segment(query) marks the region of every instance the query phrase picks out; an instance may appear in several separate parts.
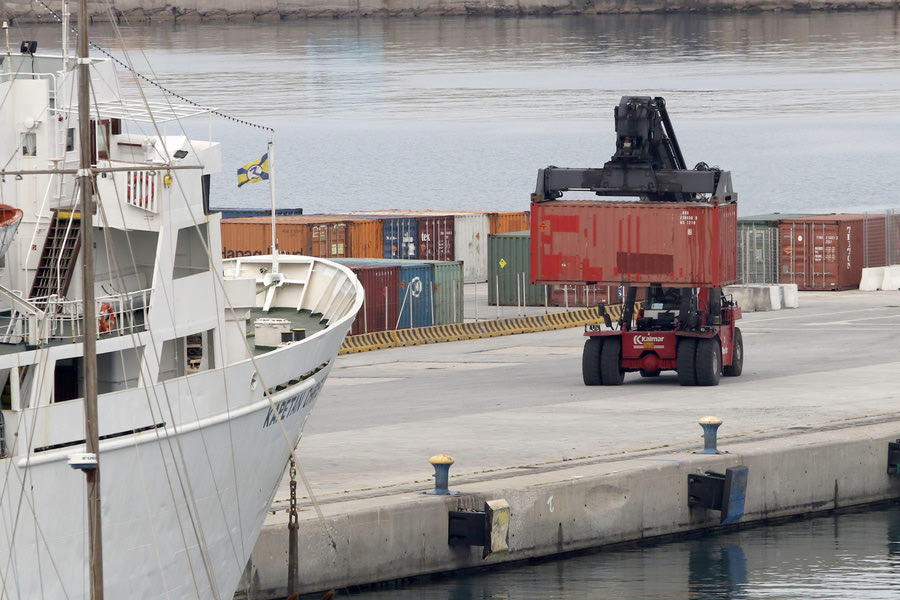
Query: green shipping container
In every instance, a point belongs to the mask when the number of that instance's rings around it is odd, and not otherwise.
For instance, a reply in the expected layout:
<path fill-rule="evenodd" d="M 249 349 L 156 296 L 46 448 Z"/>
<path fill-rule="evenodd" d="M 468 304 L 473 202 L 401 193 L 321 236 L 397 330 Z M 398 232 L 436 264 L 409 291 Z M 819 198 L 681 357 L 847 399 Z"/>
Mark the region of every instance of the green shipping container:
<path fill-rule="evenodd" d="M 488 239 L 488 294 L 489 304 L 505 306 L 545 306 L 545 286 L 530 284 L 530 230 L 500 234 L 490 235 Z"/>
<path fill-rule="evenodd" d="M 434 292 L 433 297 L 434 325 L 445 325 L 464 322 L 464 276 L 463 263 L 459 261 L 425 261 L 433 264 Z"/>

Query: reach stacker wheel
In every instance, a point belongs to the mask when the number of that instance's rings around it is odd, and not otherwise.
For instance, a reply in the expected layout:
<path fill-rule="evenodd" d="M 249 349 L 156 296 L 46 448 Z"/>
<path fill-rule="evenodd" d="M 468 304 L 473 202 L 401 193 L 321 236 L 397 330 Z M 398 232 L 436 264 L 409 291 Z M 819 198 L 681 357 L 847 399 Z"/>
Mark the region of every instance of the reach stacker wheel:
<path fill-rule="evenodd" d="M 681 386 L 692 386 L 697 385 L 696 374 L 696 359 L 697 339 L 693 338 L 681 338 L 678 344 L 676 352 L 677 371 L 678 381 Z"/>
<path fill-rule="evenodd" d="M 697 340 L 696 359 L 695 365 L 696 381 L 697 385 L 702 386 L 714 386 L 718 385 L 722 368 L 721 345 L 718 338 L 704 338 Z"/>
<path fill-rule="evenodd" d="M 604 340 L 602 354 L 601 352 L 600 367 L 602 385 L 621 385 L 624 380 L 624 371 L 621 366 L 621 350 L 622 342 L 620 337 L 609 337 Z"/>
<path fill-rule="evenodd" d="M 732 364 L 724 367 L 723 370 L 724 375 L 734 377 L 742 375 L 744 353 L 743 349 L 742 336 L 741 332 L 739 328 L 735 328 L 733 340 L 732 359 Z"/>
<path fill-rule="evenodd" d="M 583 351 L 582 364 L 583 381 L 586 386 L 592 386 L 601 385 L 602 381 L 601 376 L 601 358 L 603 343 L 603 339 L 599 337 L 590 337 L 586 340 Z"/>

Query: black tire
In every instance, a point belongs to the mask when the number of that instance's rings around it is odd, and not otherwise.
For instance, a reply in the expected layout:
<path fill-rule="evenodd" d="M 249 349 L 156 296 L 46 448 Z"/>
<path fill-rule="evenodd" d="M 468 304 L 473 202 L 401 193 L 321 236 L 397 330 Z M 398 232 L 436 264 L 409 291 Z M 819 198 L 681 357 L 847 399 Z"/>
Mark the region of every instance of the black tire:
<path fill-rule="evenodd" d="M 741 330 L 735 327 L 732 352 L 732 364 L 724 367 L 723 372 L 724 376 L 735 377 L 742 375 L 744 354 Z"/>
<path fill-rule="evenodd" d="M 661 371 L 659 370 L 650 370 L 640 369 L 640 373 L 641 377 L 649 378 L 658 377 Z"/>
<path fill-rule="evenodd" d="M 678 381 L 681 386 L 692 386 L 697 385 L 696 374 L 696 358 L 697 340 L 694 338 L 681 338 L 678 344 L 676 353 L 677 371 Z"/>
<path fill-rule="evenodd" d="M 621 337 L 609 337 L 604 340 L 600 363 L 600 368 L 602 385 L 621 385 L 624 380 L 624 371 L 621 367 Z"/>
<path fill-rule="evenodd" d="M 592 386 L 601 385 L 601 359 L 603 339 L 599 337 L 589 337 L 586 341 L 583 349 L 582 366 L 583 381 L 586 386 Z"/>
<path fill-rule="evenodd" d="M 696 361 L 696 377 L 697 385 L 702 386 L 718 386 L 722 369 L 721 344 L 718 338 L 705 338 L 697 340 Z"/>

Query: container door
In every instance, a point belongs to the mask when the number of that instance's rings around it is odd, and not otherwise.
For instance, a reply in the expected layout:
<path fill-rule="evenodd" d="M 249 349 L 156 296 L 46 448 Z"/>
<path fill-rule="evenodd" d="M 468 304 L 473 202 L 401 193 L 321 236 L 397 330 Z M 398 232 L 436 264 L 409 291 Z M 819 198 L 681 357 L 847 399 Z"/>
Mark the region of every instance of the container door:
<path fill-rule="evenodd" d="M 433 264 L 423 265 L 403 265 L 400 269 L 400 311 L 396 328 L 400 329 L 431 326 L 434 322 L 434 291 Z"/>
<path fill-rule="evenodd" d="M 434 283 L 432 288 L 434 296 L 433 302 L 434 310 L 434 325 L 445 325 L 463 322 L 463 278 L 462 263 L 457 261 L 445 261 L 433 263 L 433 273 Z"/>
<path fill-rule="evenodd" d="M 808 237 L 806 233 L 808 223 L 782 222 L 780 226 L 780 240 L 779 261 L 781 266 L 780 275 L 780 283 L 790 283 L 797 284 L 800 289 L 808 289 L 807 272 L 807 251 Z"/>
<path fill-rule="evenodd" d="M 388 218 L 383 220 L 384 246 L 383 258 L 400 259 L 417 259 L 418 224 L 416 218 Z"/>
<path fill-rule="evenodd" d="M 358 313 L 351 330 L 352 335 L 382 331 L 395 328 L 398 316 L 398 309 L 399 267 L 381 266 L 377 267 L 365 266 L 350 266 L 365 288 L 365 299 L 363 309 Z"/>
<path fill-rule="evenodd" d="M 811 223 L 813 248 L 811 265 L 812 269 L 811 288 L 816 289 L 837 289 L 838 283 L 840 266 L 838 261 L 839 239 L 838 225 L 831 223 Z"/>
<path fill-rule="evenodd" d="M 429 216 L 418 218 L 418 236 L 419 240 L 418 259 L 425 260 L 450 261 L 454 260 L 454 220 L 452 216 Z"/>
<path fill-rule="evenodd" d="M 345 223 L 335 223 L 328 226 L 329 237 L 328 240 L 330 253 L 328 257 L 347 257 L 347 227 Z"/>

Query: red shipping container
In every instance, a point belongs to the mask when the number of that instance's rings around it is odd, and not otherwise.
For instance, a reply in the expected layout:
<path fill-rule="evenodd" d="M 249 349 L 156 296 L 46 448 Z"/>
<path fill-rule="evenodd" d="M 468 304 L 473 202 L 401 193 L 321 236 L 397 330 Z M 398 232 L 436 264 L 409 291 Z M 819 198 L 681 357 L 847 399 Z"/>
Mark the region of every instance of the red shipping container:
<path fill-rule="evenodd" d="M 602 285 L 564 284 L 550 286 L 548 294 L 548 304 L 552 306 L 573 308 L 582 307 L 595 307 L 601 302 L 609 304 L 621 303 L 621 298 L 617 297 L 618 286 Z"/>
<path fill-rule="evenodd" d="M 843 214 L 832 214 L 779 221 L 779 271 L 781 283 L 795 283 L 800 290 L 845 290 L 859 288 L 863 268 L 885 266 L 887 259 L 886 224 L 885 215 Z"/>
<path fill-rule="evenodd" d="M 419 242 L 418 259 L 427 260 L 450 261 L 454 260 L 454 217 L 450 215 L 439 215 L 417 216 Z"/>
<path fill-rule="evenodd" d="M 532 282 L 536 284 L 596 284 L 645 286 L 656 284 L 685 287 L 719 287 L 734 283 L 737 278 L 737 204 L 621 202 L 595 201 L 551 201 L 532 204 L 531 223 Z"/>
<path fill-rule="evenodd" d="M 346 265 L 352 270 L 364 287 L 365 293 L 365 301 L 351 328 L 350 335 L 389 330 L 395 328 L 399 317 L 399 298 L 397 293 L 400 283 L 400 266 L 370 265 Z"/>

